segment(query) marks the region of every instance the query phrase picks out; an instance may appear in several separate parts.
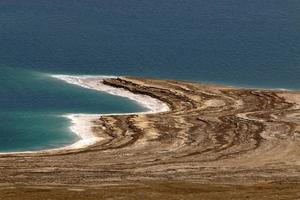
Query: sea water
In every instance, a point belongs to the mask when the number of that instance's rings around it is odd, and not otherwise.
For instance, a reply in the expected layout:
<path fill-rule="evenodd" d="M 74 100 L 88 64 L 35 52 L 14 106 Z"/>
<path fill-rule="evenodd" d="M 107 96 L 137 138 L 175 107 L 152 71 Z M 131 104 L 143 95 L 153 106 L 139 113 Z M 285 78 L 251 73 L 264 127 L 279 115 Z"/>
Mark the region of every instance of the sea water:
<path fill-rule="evenodd" d="M 300 89 L 300 1 L 296 0 L 230 0 L 226 1 L 214 0 L 130 0 L 124 1 L 114 0 L 106 1 L 98 0 L 80 1 L 66 0 L 62 1 L 30 0 L 1 0 L 0 5 L 0 152 L 49 149 L 68 145 L 79 139 L 69 130 L 70 122 L 62 115 L 72 113 L 119 113 L 145 111 L 143 107 L 127 99 L 85 89 L 51 78 L 49 74 L 98 75 L 126 75 L 210 82 L 249 87 Z"/>
<path fill-rule="evenodd" d="M 145 108 L 128 99 L 97 92 L 67 83 L 52 77 L 48 74 L 34 72 L 22 69 L 0 67 L 1 72 L 0 81 L 0 152 L 17 151 L 29 151 L 47 149 L 51 149 L 68 145 L 73 143 L 79 139 L 75 134 L 70 131 L 71 122 L 63 116 L 68 114 L 81 113 L 87 113 L 94 114 L 99 113 L 103 114 L 110 113 L 123 113 L 145 111 Z"/>

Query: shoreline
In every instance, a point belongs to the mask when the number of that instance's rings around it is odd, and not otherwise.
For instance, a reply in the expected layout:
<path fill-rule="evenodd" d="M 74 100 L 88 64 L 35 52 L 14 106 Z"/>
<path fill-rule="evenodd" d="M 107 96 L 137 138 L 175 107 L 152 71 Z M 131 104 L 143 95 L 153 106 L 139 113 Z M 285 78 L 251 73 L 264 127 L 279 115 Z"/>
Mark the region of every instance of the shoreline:
<path fill-rule="evenodd" d="M 75 75 L 53 74 L 46 75 L 53 78 L 64 82 L 68 84 L 75 85 L 87 89 L 105 93 L 112 95 L 119 96 L 130 99 L 148 110 L 148 111 L 135 112 L 131 113 L 113 113 L 101 114 L 73 113 L 62 115 L 61 116 L 70 120 L 71 124 L 69 128 L 73 134 L 77 135 L 80 139 L 74 143 L 64 146 L 55 148 L 47 149 L 36 150 L 32 151 L 0 152 L 0 155 L 29 154 L 48 153 L 55 153 L 60 152 L 66 150 L 77 150 L 86 148 L 100 142 L 102 138 L 97 136 L 93 131 L 94 124 L 93 122 L 97 120 L 103 116 L 110 116 L 144 114 L 152 114 L 165 112 L 170 111 L 169 106 L 164 102 L 156 98 L 147 95 L 137 94 L 131 92 L 122 88 L 113 87 L 102 83 L 107 79 L 111 79 L 126 78 L 123 76 L 99 75 Z M 264 88 L 248 87 L 244 87 L 229 85 L 224 85 L 220 83 L 204 83 L 192 82 L 190 83 L 201 84 L 214 87 L 222 87 L 236 89 L 253 90 L 287 92 L 296 92 L 299 90 L 295 90 L 280 88 Z M 189 82 L 187 79 L 182 82 Z"/>
<path fill-rule="evenodd" d="M 84 75 L 80 76 L 64 75 L 51 75 L 51 77 L 64 81 L 64 82 L 100 92 L 104 92 L 113 95 L 128 98 L 133 101 L 148 109 L 149 110 L 144 112 L 124 113 L 92 114 L 86 114 L 82 113 L 76 114 L 70 114 L 63 116 L 71 120 L 72 125 L 70 128 L 72 132 L 81 138 L 80 140 L 72 144 L 65 147 L 54 149 L 51 151 L 60 150 L 64 150 L 81 149 L 95 144 L 101 140 L 101 138 L 97 137 L 93 131 L 94 123 L 92 122 L 98 120 L 102 116 L 107 116 L 126 115 L 158 113 L 165 112 L 169 110 L 168 106 L 163 102 L 157 99 L 155 99 L 149 96 L 135 94 L 120 88 L 116 88 L 103 84 L 103 80 L 108 79 L 115 78 L 119 78 L 114 76 L 90 76 Z"/>
<path fill-rule="evenodd" d="M 50 75 L 50 77 L 63 81 L 68 84 L 74 85 L 88 89 L 106 93 L 117 96 L 119 96 L 130 99 L 148 110 L 143 112 L 123 113 L 92 114 L 80 113 L 74 113 L 63 115 L 61 116 L 69 119 L 71 123 L 70 130 L 81 139 L 69 145 L 55 148 L 51 149 L 45 149 L 34 151 L 28 151 L 6 152 L 0 152 L 0 155 L 22 154 L 43 153 L 55 153 L 60 151 L 69 150 L 73 150 L 86 148 L 97 143 L 97 142 L 101 141 L 101 137 L 96 136 L 96 135 L 93 131 L 94 124 L 93 122 L 97 120 L 102 116 L 132 115 L 137 114 L 151 114 L 165 112 L 169 111 L 169 107 L 163 102 L 150 96 L 132 93 L 126 90 L 120 88 L 116 88 L 103 84 L 103 80 L 107 79 L 116 78 L 120 78 L 115 76 L 102 76 L 80 75 L 75 76 L 71 75 Z"/>
<path fill-rule="evenodd" d="M 136 185 L 149 185 L 148 190 L 140 190 L 147 196 L 151 196 L 155 192 L 161 193 L 163 187 L 170 195 L 170 187 L 177 191 L 181 191 L 184 196 L 197 192 L 203 192 L 200 187 L 205 186 L 205 191 L 214 191 L 216 184 L 227 185 L 237 195 L 250 192 L 262 186 L 271 194 L 279 191 L 281 195 L 292 194 L 300 187 L 300 91 L 281 91 L 233 88 L 227 86 L 202 84 L 198 83 L 181 81 L 150 79 L 134 77 L 107 78 L 103 83 L 107 86 L 122 89 L 138 95 L 146 95 L 164 102 L 169 107 L 170 111 L 157 114 L 113 114 L 103 115 L 95 121 L 92 120 L 100 116 L 93 115 L 88 122 L 92 123 L 94 136 L 100 140 L 95 144 L 79 150 L 62 150 L 54 153 L 0 155 L 0 175 L 2 184 L 16 186 L 26 186 L 25 192 L 37 187 L 52 187 L 58 186 L 64 189 L 61 197 L 68 197 L 72 193 L 69 189 L 76 188 L 80 190 L 107 191 L 107 187 L 112 185 L 136 191 Z M 67 116 L 76 122 L 71 127 L 75 132 L 86 133 L 90 126 L 83 114 L 75 114 Z M 47 194 L 58 191 L 54 188 L 47 190 Z M 115 194 L 120 190 L 115 189 L 111 191 Z M 80 136 L 90 138 L 90 134 Z M 280 186 L 285 190 L 277 190 Z M 90 78 L 85 83 L 92 82 Z M 12 191 L 20 191 L 16 188 Z M 290 190 L 286 187 L 288 183 Z M 221 190 L 217 189 L 219 195 Z"/>

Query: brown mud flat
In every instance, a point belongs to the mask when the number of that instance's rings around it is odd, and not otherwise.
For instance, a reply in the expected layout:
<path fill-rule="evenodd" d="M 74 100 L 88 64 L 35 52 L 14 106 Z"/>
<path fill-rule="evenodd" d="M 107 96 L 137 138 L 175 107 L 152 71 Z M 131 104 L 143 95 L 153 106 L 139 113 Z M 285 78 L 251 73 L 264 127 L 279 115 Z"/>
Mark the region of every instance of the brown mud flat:
<path fill-rule="evenodd" d="M 239 186 L 204 184 L 195 184 L 180 182 L 157 182 L 147 182 L 140 185 L 108 186 L 104 186 L 93 188 L 80 187 L 76 186 L 65 187 L 12 187 L 0 189 L 1 199 L 18 200 L 39 200 L 43 199 L 64 200 L 72 200 L 76 199 L 85 200 L 91 200 L 108 199 L 112 200 L 116 199 L 135 200 L 161 200 L 184 200 L 188 199 L 207 200 L 238 200 L 242 199 L 251 200 L 265 199 L 274 200 L 300 199 L 300 189 L 299 185 L 287 184 L 283 185 L 275 184 L 248 186 Z"/>
<path fill-rule="evenodd" d="M 65 150 L 53 153 L 45 153 L 0 155 L 0 199 L 155 199 L 300 199 L 300 141 L 300 92 L 291 91 L 244 89 L 179 81 L 171 81 L 147 79 L 128 77 L 108 79 L 103 82 L 111 86 L 125 89 L 134 93 L 148 95 L 161 100 L 169 105 L 171 111 L 154 114 L 143 114 L 111 116 L 103 116 L 94 122 L 93 131 L 100 137 L 104 139 L 92 146 L 83 149 L 71 150 Z"/>

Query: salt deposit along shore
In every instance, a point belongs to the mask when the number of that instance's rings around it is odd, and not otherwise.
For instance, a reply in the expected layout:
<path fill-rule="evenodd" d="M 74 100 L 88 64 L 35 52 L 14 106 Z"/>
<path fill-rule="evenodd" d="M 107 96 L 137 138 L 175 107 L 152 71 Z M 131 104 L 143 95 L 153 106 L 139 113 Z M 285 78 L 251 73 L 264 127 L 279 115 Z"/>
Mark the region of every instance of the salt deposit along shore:
<path fill-rule="evenodd" d="M 96 114 L 71 114 L 63 116 L 71 120 L 72 124 L 71 129 L 74 133 L 80 137 L 81 139 L 75 143 L 69 146 L 62 148 L 66 149 L 85 148 L 98 142 L 102 139 L 96 136 L 93 132 L 94 122 L 98 120 L 100 116 L 119 115 L 145 114 L 150 113 L 154 113 L 165 112 L 169 110 L 168 105 L 163 102 L 159 100 L 146 95 L 136 94 L 133 93 L 121 88 L 116 88 L 106 85 L 102 83 L 104 79 L 117 78 L 113 76 L 85 76 L 57 75 L 51 75 L 51 77 L 59 79 L 64 81 L 70 84 L 76 85 L 81 87 L 102 92 L 109 93 L 109 94 L 123 97 L 128 98 L 136 102 L 146 108 L 148 111 L 144 112 L 134 113 L 126 113 Z M 54 149 L 53 151 L 62 150 L 60 149 Z"/>
<path fill-rule="evenodd" d="M 81 134 L 92 126 L 93 137 L 100 139 L 96 142 L 92 141 L 84 147 L 79 144 L 80 148 L 66 148 L 55 151 L 0 155 L 0 198 L 7 197 L 12 200 L 21 198 L 33 200 L 42 199 L 50 196 L 56 199 L 151 199 L 189 199 L 193 200 L 240 199 L 254 200 L 259 199 L 300 199 L 300 92 L 262 89 L 247 89 L 180 81 L 149 79 L 133 77 L 119 77 L 101 78 L 85 77 L 84 87 L 98 86 L 102 89 L 108 87 L 111 92 L 118 88 L 140 97 L 147 96 L 164 103 L 167 107 L 147 102 L 155 111 L 144 113 L 105 115 L 81 121 L 80 114 L 70 115 L 74 122 L 72 130 Z M 87 133 L 82 138 L 92 138 Z M 68 81 L 75 81 L 69 77 Z"/>
<path fill-rule="evenodd" d="M 90 76 L 84 75 L 80 76 L 64 75 L 51 75 L 51 77 L 61 80 L 67 83 L 79 86 L 84 88 L 106 93 L 113 95 L 124 97 L 136 102 L 148 110 L 144 112 L 132 113 L 128 113 L 92 114 L 79 113 L 63 115 L 63 117 L 67 118 L 71 121 L 71 125 L 70 130 L 81 139 L 76 142 L 68 146 L 52 149 L 48 149 L 37 151 L 11 152 L 0 153 L 5 155 L 8 154 L 16 154 L 39 153 L 53 153 L 58 152 L 64 150 L 69 150 L 85 148 L 98 142 L 101 141 L 101 137 L 95 135 L 92 128 L 95 128 L 95 121 L 99 120 L 100 116 L 128 115 L 137 114 L 144 114 L 165 112 L 169 110 L 168 105 L 165 103 L 159 100 L 149 96 L 140 94 L 135 94 L 131 92 L 121 88 L 115 88 L 111 86 L 106 85 L 102 83 L 104 79 L 118 78 L 114 76 Z"/>

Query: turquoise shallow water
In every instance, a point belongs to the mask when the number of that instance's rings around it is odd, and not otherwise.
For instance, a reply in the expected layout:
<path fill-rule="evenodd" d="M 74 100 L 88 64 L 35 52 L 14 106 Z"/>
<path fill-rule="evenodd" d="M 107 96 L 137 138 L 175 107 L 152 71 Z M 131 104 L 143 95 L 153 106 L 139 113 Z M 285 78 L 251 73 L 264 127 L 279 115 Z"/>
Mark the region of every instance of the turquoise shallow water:
<path fill-rule="evenodd" d="M 0 68 L 1 72 L 0 109 L 0 152 L 49 149 L 68 145 L 78 140 L 77 136 L 72 133 L 69 128 L 70 124 L 69 120 L 63 117 L 63 115 L 73 113 L 120 113 L 144 111 L 145 109 L 133 102 L 125 98 L 118 97 L 68 84 L 62 81 L 50 77 L 49 74 L 39 73 L 21 69 L 7 68 Z"/>
<path fill-rule="evenodd" d="M 0 151 L 34 150 L 68 145 L 77 139 L 68 129 L 69 121 L 58 116 L 68 113 L 95 113 L 132 112 L 144 110 L 139 106 L 123 98 L 95 92 L 74 86 L 49 78 L 48 74 L 72 74 L 129 75 L 212 82 L 250 87 L 257 87 L 299 89 L 300 59 L 300 1 L 296 0 L 230 0 L 226 1 L 214 0 L 163 0 L 133 0 L 123 1 L 115 0 L 105 1 L 99 0 L 79 1 L 67 0 L 63 1 L 53 0 L 1 0 L 0 6 Z"/>

